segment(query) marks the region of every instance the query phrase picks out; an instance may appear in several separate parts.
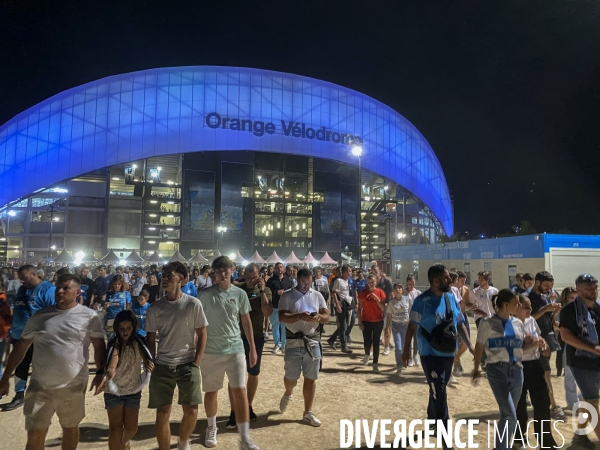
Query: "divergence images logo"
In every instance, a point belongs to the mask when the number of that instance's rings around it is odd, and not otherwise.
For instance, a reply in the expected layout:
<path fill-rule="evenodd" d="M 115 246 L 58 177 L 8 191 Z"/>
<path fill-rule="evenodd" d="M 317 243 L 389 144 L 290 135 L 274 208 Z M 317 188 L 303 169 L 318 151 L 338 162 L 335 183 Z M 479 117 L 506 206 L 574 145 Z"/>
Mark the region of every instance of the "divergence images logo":
<path fill-rule="evenodd" d="M 586 402 L 578 402 L 573 405 L 572 412 L 572 427 L 575 434 L 580 435 L 586 435 L 593 432 L 598 423 L 598 413 L 592 405 Z M 584 423 L 589 422 L 585 428 L 580 428 Z M 586 410 L 584 412 L 578 410 Z"/>

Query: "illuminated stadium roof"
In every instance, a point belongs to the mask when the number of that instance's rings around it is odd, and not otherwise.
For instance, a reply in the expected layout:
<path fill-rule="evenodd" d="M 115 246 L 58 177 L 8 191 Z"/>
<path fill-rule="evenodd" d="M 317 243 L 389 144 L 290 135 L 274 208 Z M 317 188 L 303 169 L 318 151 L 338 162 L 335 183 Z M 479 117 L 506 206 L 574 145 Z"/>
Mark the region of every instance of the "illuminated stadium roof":
<path fill-rule="evenodd" d="M 108 77 L 60 93 L 24 111 L 0 127 L 0 205 L 5 205 L 37 190 L 103 167 L 159 155 L 205 151 L 230 151 L 245 150 L 292 154 L 324 158 L 357 165 L 359 160 L 350 152 L 353 144 L 363 145 L 362 167 L 394 181 L 411 191 L 432 210 L 449 236 L 453 231 L 453 214 L 448 187 L 440 163 L 426 140 L 410 122 L 389 107 L 365 95 L 331 83 L 296 75 L 249 68 L 199 66 L 154 69 Z"/>

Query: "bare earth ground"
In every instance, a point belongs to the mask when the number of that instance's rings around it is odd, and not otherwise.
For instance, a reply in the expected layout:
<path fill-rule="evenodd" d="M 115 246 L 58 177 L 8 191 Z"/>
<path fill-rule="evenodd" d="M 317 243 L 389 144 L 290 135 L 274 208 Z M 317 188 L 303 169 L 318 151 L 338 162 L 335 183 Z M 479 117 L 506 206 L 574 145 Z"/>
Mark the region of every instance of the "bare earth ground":
<path fill-rule="evenodd" d="M 408 368 L 402 378 L 395 376 L 395 360 L 393 354 L 380 357 L 380 374 L 373 373 L 371 368 L 360 365 L 363 353 L 361 332 L 355 327 L 352 334 L 355 343 L 352 347 L 355 352 L 350 356 L 325 349 L 323 370 L 318 381 L 314 412 L 323 424 L 321 428 L 314 428 L 302 422 L 303 406 L 301 384 L 296 388 L 292 402 L 284 414 L 279 413 L 279 401 L 283 393 L 283 355 L 271 355 L 272 341 L 268 341 L 265 347 L 257 397 L 253 406 L 260 419 L 251 424 L 251 437 L 262 450 L 329 449 L 340 449 L 340 420 L 376 419 L 405 420 L 425 419 L 428 396 L 428 389 L 421 367 Z M 481 448 L 493 448 L 487 441 L 487 420 L 499 420 L 498 408 L 487 382 L 484 378 L 478 387 L 472 387 L 469 377 L 463 376 L 459 383 L 448 387 L 448 401 L 452 419 L 480 419 L 475 440 Z M 94 397 L 88 392 L 87 415 L 81 425 L 81 449 L 107 448 L 107 419 L 102 395 Z M 0 413 L 0 449 L 21 449 L 25 447 L 26 438 L 22 408 L 16 411 Z M 138 432 L 132 443 L 132 448 L 155 449 L 154 412 L 146 408 L 148 393 L 146 389 L 143 393 Z M 218 428 L 218 449 L 239 449 L 237 432 L 224 429 L 229 413 L 229 404 L 226 391 L 222 390 L 219 395 Z M 200 406 L 199 419 L 192 438 L 192 449 L 204 448 L 205 431 L 207 424 L 204 409 Z M 60 428 L 55 416 L 46 441 L 47 448 L 60 448 Z M 563 378 L 555 378 L 554 360 L 552 362 L 554 391 L 559 405 L 565 406 Z M 176 439 L 181 412 L 180 407 L 174 406 L 172 417 L 172 448 L 176 448 Z M 570 411 L 567 411 L 568 422 L 557 426 L 566 440 L 564 449 L 569 447 L 572 436 Z M 461 361 L 466 371 L 472 371 L 472 356 L 467 353 Z M 327 336 L 335 329 L 333 324 L 325 327 Z M 557 443 L 561 445 L 561 436 L 554 432 Z M 363 436 L 360 448 L 367 448 Z M 466 427 L 461 438 L 466 441 Z M 386 442 L 393 442 L 393 434 Z M 378 436 L 376 448 L 380 448 Z"/>

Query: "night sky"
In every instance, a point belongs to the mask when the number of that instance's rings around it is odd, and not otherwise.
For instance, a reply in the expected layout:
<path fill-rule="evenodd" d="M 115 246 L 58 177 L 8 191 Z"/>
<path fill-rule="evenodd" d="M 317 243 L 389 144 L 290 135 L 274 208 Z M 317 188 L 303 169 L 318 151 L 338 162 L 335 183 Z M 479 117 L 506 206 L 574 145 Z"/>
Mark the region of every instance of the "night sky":
<path fill-rule="evenodd" d="M 454 200 L 456 230 L 474 235 L 509 232 L 511 226 L 528 219 L 537 231 L 565 231 L 600 234 L 600 4 L 597 0 L 469 2 L 382 1 L 168 2 L 163 1 L 99 2 L 96 11 L 80 5 L 88 2 L 6 1 L 0 8 L 0 124 L 19 112 L 63 90 L 110 75 L 159 67 L 191 65 L 222 65 L 254 67 L 299 74 L 325 80 L 357 90 L 389 105 L 413 123 L 430 143 L 442 165 Z"/>

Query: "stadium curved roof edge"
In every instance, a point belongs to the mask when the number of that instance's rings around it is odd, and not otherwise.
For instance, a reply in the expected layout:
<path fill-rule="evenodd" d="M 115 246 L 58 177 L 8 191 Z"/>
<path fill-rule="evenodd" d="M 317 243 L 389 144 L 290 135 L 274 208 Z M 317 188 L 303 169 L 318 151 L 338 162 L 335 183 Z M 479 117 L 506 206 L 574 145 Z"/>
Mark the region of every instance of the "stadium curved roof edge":
<path fill-rule="evenodd" d="M 331 83 L 297 75 L 260 69 L 210 66 L 191 66 L 151 69 L 107 77 L 59 93 L 20 113 L 0 127 L 0 205 L 5 205 L 40 189 L 110 165 L 161 155 L 202 151 L 227 151 L 244 150 L 294 154 L 330 159 L 357 166 L 358 160 L 351 152 L 351 141 L 344 141 L 343 135 L 363 143 L 362 167 L 398 183 L 416 195 L 437 217 L 448 235 L 453 233 L 453 213 L 448 186 L 440 164 L 428 142 L 409 121 L 386 105 L 366 95 Z M 224 117 L 236 119 L 262 123 L 262 135 L 259 128 L 242 131 L 216 125 Z M 265 124 L 274 124 L 265 131 Z"/>

